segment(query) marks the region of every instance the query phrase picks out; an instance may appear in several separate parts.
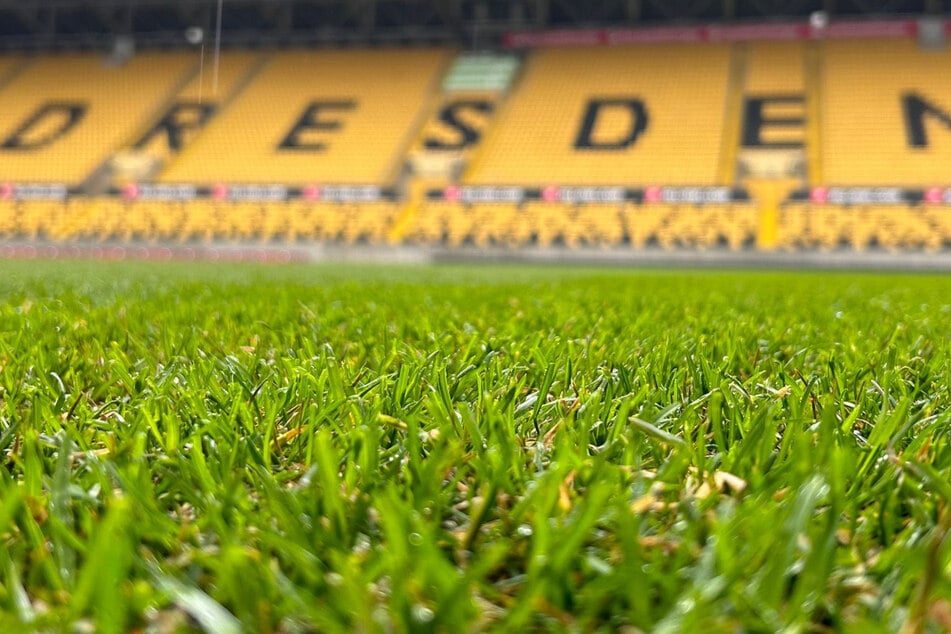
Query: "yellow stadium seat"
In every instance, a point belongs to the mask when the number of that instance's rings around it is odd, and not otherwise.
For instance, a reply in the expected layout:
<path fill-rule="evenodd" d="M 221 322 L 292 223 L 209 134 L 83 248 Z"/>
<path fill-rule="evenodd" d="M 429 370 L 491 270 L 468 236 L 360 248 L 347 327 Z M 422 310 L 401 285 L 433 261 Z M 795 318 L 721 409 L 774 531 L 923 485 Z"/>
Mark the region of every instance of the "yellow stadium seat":
<path fill-rule="evenodd" d="M 363 243 L 374 244 L 384 243 L 394 222 L 400 210 L 396 203 L 387 201 L 354 203 L 341 206 L 342 222 L 342 239 L 349 244 Z"/>
<path fill-rule="evenodd" d="M 606 248 L 620 245 L 624 238 L 624 231 L 620 216 L 620 204 L 584 204 L 578 206 L 577 215 L 577 222 L 583 234 L 583 240 L 586 245 Z"/>
<path fill-rule="evenodd" d="M 777 247 L 786 250 L 794 250 L 801 245 L 804 236 L 807 230 L 808 222 L 808 203 L 790 202 L 782 205 L 779 210 L 777 222 Z"/>
<path fill-rule="evenodd" d="M 310 217 L 311 221 L 310 237 L 330 241 L 336 241 L 340 238 L 345 227 L 345 208 L 340 203 L 326 202 L 319 202 L 312 205 Z"/>
<path fill-rule="evenodd" d="M 276 240 L 283 236 L 286 232 L 290 202 L 266 202 L 261 204 L 261 216 L 259 225 L 257 229 L 256 235 L 259 240 L 265 243 L 271 242 Z"/>
<path fill-rule="evenodd" d="M 513 203 L 482 203 L 471 207 L 472 222 L 470 233 L 471 239 L 476 246 L 483 247 L 506 244 L 508 240 L 508 228 L 514 220 L 513 216 L 519 213 L 518 205 Z"/>
<path fill-rule="evenodd" d="M 421 203 L 404 238 L 404 242 L 416 244 L 438 244 L 445 239 L 450 246 L 458 246 L 462 244 L 468 232 L 468 226 L 463 230 L 453 229 L 460 224 L 450 225 L 450 217 L 462 218 L 464 213 L 463 205 L 433 200 L 426 200 Z"/>
<path fill-rule="evenodd" d="M 439 216 L 436 235 L 437 241 L 444 235 L 450 246 L 457 246 L 470 241 L 474 220 L 474 215 L 471 207 L 467 205 L 455 204 L 444 204 L 433 209 Z"/>
<path fill-rule="evenodd" d="M 279 237 L 285 241 L 293 243 L 306 240 L 312 229 L 313 222 L 311 213 L 312 203 L 304 200 L 295 200 L 287 202 L 284 214 L 284 225 L 283 230 Z"/>
<path fill-rule="evenodd" d="M 946 207 L 929 205 L 920 207 L 920 211 L 929 223 L 932 229 L 932 236 L 928 244 L 929 250 L 936 250 L 951 247 L 951 213 Z"/>
<path fill-rule="evenodd" d="M 726 240 L 731 250 L 738 250 L 751 246 L 755 243 L 759 229 L 759 212 L 755 204 L 739 202 L 731 204 L 726 213 Z"/>
<path fill-rule="evenodd" d="M 634 248 L 642 248 L 658 241 L 658 232 L 662 227 L 672 207 L 666 204 L 647 204 L 641 205 L 629 203 L 624 206 L 622 214 L 630 246 Z"/>
<path fill-rule="evenodd" d="M 575 205 L 566 203 L 553 203 L 541 201 L 532 201 L 524 203 L 524 212 L 533 226 L 537 244 L 542 247 L 547 247 L 560 244 L 571 247 L 577 246 L 577 238 L 571 231 L 576 211 Z"/>
<path fill-rule="evenodd" d="M 19 230 L 20 223 L 19 218 L 19 213 L 16 201 L 12 200 L 0 200 L 0 238 L 11 238 L 16 236 Z"/>
<path fill-rule="evenodd" d="M 804 89 L 804 74 L 803 45 L 800 41 L 749 42 L 749 53 L 746 70 L 744 87 L 746 95 L 763 95 L 772 96 L 796 94 L 801 95 Z"/>

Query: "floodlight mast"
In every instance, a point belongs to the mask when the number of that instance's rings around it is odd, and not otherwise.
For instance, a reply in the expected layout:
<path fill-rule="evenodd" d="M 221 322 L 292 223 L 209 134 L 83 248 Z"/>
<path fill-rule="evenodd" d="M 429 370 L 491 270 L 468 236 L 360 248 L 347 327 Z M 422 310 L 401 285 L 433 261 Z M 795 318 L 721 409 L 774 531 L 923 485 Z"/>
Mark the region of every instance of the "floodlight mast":
<path fill-rule="evenodd" d="M 198 104 L 202 104 L 204 82 L 205 46 L 204 30 L 200 27 L 196 26 L 192 26 L 185 30 L 185 38 L 189 45 L 200 47 L 200 52 L 199 75 L 198 82 Z"/>

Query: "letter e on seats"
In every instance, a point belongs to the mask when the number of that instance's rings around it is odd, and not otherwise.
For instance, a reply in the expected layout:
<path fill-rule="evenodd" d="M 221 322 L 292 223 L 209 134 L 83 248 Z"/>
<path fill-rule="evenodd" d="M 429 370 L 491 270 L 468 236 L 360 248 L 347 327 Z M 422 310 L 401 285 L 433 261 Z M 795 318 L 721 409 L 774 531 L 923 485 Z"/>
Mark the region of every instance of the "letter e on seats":
<path fill-rule="evenodd" d="M 792 149 L 803 148 L 805 133 L 805 98 L 801 95 L 773 95 L 750 97 L 746 98 L 743 110 L 743 131 L 742 146 L 747 148 Z"/>
<path fill-rule="evenodd" d="M 344 127 L 339 113 L 353 111 L 358 106 L 354 100 L 339 100 L 337 101 L 315 101 L 310 103 L 278 146 L 281 150 L 290 150 L 320 152 L 328 149 L 322 133 L 335 132 Z"/>

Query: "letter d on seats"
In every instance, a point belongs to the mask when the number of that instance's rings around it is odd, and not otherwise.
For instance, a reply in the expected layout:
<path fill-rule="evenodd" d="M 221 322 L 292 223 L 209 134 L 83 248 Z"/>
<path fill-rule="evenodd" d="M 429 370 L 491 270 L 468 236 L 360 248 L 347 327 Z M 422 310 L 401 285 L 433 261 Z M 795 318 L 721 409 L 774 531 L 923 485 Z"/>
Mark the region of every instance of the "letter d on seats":
<path fill-rule="evenodd" d="M 78 103 L 46 103 L 37 110 L 27 119 L 8 137 L 0 145 L 3 150 L 36 150 L 48 145 L 64 136 L 78 124 L 86 113 L 86 105 Z"/>
<path fill-rule="evenodd" d="M 648 114 L 644 102 L 635 98 L 616 98 L 612 99 L 592 99 L 588 101 L 579 131 L 574 144 L 575 148 L 581 150 L 623 150 L 635 144 L 638 138 L 648 128 Z M 626 110 L 630 117 L 630 124 L 626 132 L 613 139 L 594 139 L 600 113 L 610 109 Z"/>

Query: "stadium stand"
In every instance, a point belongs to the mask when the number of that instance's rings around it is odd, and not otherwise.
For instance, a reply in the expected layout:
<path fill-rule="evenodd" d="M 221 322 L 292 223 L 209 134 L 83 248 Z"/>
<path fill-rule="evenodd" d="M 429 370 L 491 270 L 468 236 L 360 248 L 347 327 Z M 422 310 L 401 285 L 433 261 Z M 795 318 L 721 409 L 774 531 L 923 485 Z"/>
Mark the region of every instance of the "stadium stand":
<path fill-rule="evenodd" d="M 0 55 L 0 238 L 17 241 L 173 244 L 224 242 L 442 245 L 450 248 L 647 249 L 934 251 L 950 248 L 951 88 L 943 79 L 951 70 L 951 49 L 914 40 L 906 23 L 897 23 L 909 35 L 818 37 L 812 32 L 781 33 L 780 40 L 691 27 L 628 32 L 594 31 L 595 37 L 574 42 L 561 31 L 527 49 L 477 54 L 450 47 L 226 50 L 214 66 L 195 51 L 143 52 L 107 64 L 99 54 Z"/>
<path fill-rule="evenodd" d="M 247 82 L 251 80 L 258 66 L 263 60 L 263 55 L 250 52 L 226 52 L 219 58 L 217 83 L 211 69 L 206 72 L 203 68 L 175 95 L 166 111 L 128 149 L 144 153 L 156 160 L 160 167 L 165 165 L 190 143 L 216 114 L 225 108 Z"/>
<path fill-rule="evenodd" d="M 825 181 L 839 185 L 889 185 L 908 186 L 951 183 L 951 136 L 947 129 L 951 107 L 951 85 L 942 79 L 951 74 L 951 50 L 926 50 L 909 40 L 824 41 L 821 80 L 823 104 L 821 119 L 822 149 Z"/>
<path fill-rule="evenodd" d="M 542 185 L 550 183 L 596 185 L 667 183 L 681 185 L 714 184 L 724 118 L 724 104 L 730 48 L 719 44 L 700 47 L 654 46 L 538 50 L 527 61 L 521 81 L 499 113 L 497 126 L 490 132 L 481 155 L 475 159 L 465 179 L 469 183 Z"/>
<path fill-rule="evenodd" d="M 101 56 L 92 54 L 47 55 L 32 61 L 0 90 L 0 172 L 7 181 L 82 183 L 118 148 L 128 143 L 150 123 L 182 84 L 191 79 L 198 69 L 195 57 L 178 53 L 149 53 L 139 54 L 123 66 L 106 66 Z"/>
<path fill-rule="evenodd" d="M 219 115 L 202 132 L 160 176 L 163 182 L 217 183 L 222 182 L 303 184 L 308 182 L 383 183 L 393 179 L 427 102 L 437 90 L 441 72 L 451 56 L 444 49 L 299 51 L 275 53 L 251 84 Z"/>

